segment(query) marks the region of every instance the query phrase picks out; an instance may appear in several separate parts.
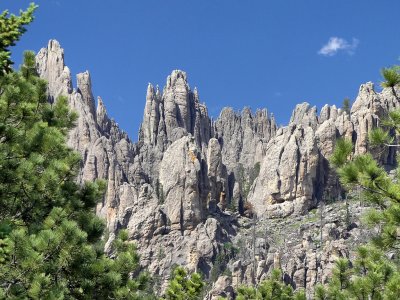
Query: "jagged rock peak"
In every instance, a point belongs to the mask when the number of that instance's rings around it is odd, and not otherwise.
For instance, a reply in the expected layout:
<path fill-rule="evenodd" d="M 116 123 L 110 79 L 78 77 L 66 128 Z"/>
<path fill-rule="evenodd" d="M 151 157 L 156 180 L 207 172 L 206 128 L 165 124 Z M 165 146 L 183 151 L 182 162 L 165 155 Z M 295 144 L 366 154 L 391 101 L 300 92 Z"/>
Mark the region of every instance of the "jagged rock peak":
<path fill-rule="evenodd" d="M 109 132 L 111 128 L 111 121 L 107 114 L 107 112 L 101 97 L 98 97 L 98 104 L 96 112 L 96 115 L 97 123 L 101 130 L 105 133 L 105 132 Z"/>
<path fill-rule="evenodd" d="M 172 72 L 167 78 L 166 88 L 169 88 L 175 86 L 179 80 L 183 83 L 189 88 L 189 86 L 187 82 L 187 75 L 185 71 L 179 70 L 173 70 Z"/>
<path fill-rule="evenodd" d="M 327 120 L 331 119 L 332 120 L 334 121 L 341 113 L 342 112 L 341 109 L 337 109 L 336 105 L 330 106 L 327 104 L 322 107 L 318 120 L 319 122 L 319 124 L 321 124 Z"/>
<path fill-rule="evenodd" d="M 93 115 L 90 75 L 86 72 L 78 75 L 77 89 L 73 92 L 69 70 L 64 64 L 64 52 L 57 41 L 50 41 L 48 46 L 40 51 L 37 57 L 38 73 L 49 82 L 49 95 L 54 98 L 60 94 L 68 96 L 70 107 L 79 113 L 78 125 L 70 132 L 69 145 L 81 153 L 83 159 L 78 178 L 80 182 L 101 178 L 107 180 L 107 193 L 97 208 L 97 213 L 106 219 L 111 241 L 120 228 L 127 228 L 131 239 L 138 244 L 142 266 L 159 275 L 169 274 L 173 264 L 180 264 L 192 270 L 199 268 L 206 274 L 212 269 L 212 263 L 228 241 L 236 246 L 243 245 L 236 262 L 231 261 L 232 281 L 236 284 L 255 282 L 249 272 L 255 272 L 257 282 L 266 276 L 270 266 L 281 266 L 286 277 L 297 286 L 309 286 L 331 274 L 332 252 L 347 257 L 344 236 L 349 234 L 347 225 L 339 235 L 337 221 L 342 209 L 324 215 L 324 224 L 321 229 L 324 235 L 324 246 L 316 251 L 323 253 L 317 259 L 315 248 L 311 248 L 315 232 L 319 232 L 313 219 L 303 223 L 307 217 L 283 218 L 292 214 L 303 214 L 322 199 L 336 199 L 340 190 L 335 172 L 331 171 L 327 161 L 333 150 L 336 139 L 342 137 L 352 138 L 355 143 L 355 154 L 364 153 L 368 148 L 368 133 L 390 109 L 400 106 L 398 99 L 390 88 L 376 94 L 371 83 L 362 86 L 350 117 L 334 106 L 325 106 L 318 117 L 316 108 L 304 103 L 296 106 L 289 125 L 278 130 L 274 118 L 265 110 L 258 110 L 253 114 L 248 107 L 237 113 L 231 108 L 224 109 L 217 120 L 211 124 L 205 105 L 201 104 L 197 90 L 190 90 L 185 72 L 176 70 L 169 76 L 163 92 L 149 84 L 139 144 L 132 144 L 128 138 L 108 116 L 101 98 Z M 256 231 L 272 238 L 267 241 L 258 238 L 252 243 L 248 219 L 231 214 L 233 207 L 244 208 L 245 204 L 258 215 Z M 257 272 L 245 260 L 258 250 Z M 394 165 L 395 152 L 385 152 L 385 163 Z M 293 243 L 282 249 L 281 235 L 287 236 Z M 214 285 L 231 285 L 230 281 L 222 278 Z M 228 205 L 230 209 L 220 215 Z"/>
<path fill-rule="evenodd" d="M 64 94 L 64 95 L 72 93 L 72 86 L 71 73 L 68 67 L 64 63 L 64 52 L 57 40 L 50 40 L 48 44 L 47 48 L 42 48 L 39 52 L 36 57 L 36 67 L 39 75 L 43 78 L 48 81 L 48 90 L 49 98 L 51 102 L 55 101 L 59 95 Z"/>
<path fill-rule="evenodd" d="M 256 163 L 261 162 L 265 154 L 266 146 L 270 139 L 275 136 L 277 128 L 275 120 L 272 115 L 269 115 L 267 109 L 257 110 L 254 115 L 249 108 L 245 108 L 240 112 L 235 112 L 232 107 L 223 109 L 213 125 L 214 136 L 221 141 L 223 162 L 227 166 L 228 172 L 235 172 L 239 165 L 243 166 L 245 170 L 251 171 Z M 232 188 L 230 193 L 235 197 Z"/>
<path fill-rule="evenodd" d="M 219 116 L 217 120 L 225 118 L 233 118 L 237 117 L 239 118 L 248 117 L 246 116 L 253 118 L 263 118 L 276 121 L 275 120 L 273 113 L 269 113 L 267 109 L 265 108 L 261 109 L 257 108 L 254 114 L 250 107 L 245 107 L 240 111 L 236 111 L 231 107 L 224 107 L 221 111 Z"/>
<path fill-rule="evenodd" d="M 95 116 L 96 116 L 95 111 L 95 103 L 92 91 L 91 77 L 89 71 L 86 70 L 85 72 L 77 74 L 77 86 L 78 92 L 80 92 L 85 103 L 89 108 L 91 113 Z"/>
<path fill-rule="evenodd" d="M 93 117 L 96 118 L 94 98 L 92 92 L 92 88 L 90 75 L 88 71 L 77 74 L 77 91 L 73 91 L 72 79 L 70 69 L 65 65 L 64 56 L 64 49 L 62 48 L 57 40 L 50 40 L 46 48 L 41 49 L 36 56 L 36 66 L 39 76 L 48 81 L 48 93 L 50 102 L 54 102 L 58 96 L 63 95 L 65 96 L 80 93 L 84 105 L 88 108 Z M 80 111 L 75 102 L 74 108 Z M 79 98 L 76 94 L 75 97 L 75 101 Z"/>
<path fill-rule="evenodd" d="M 361 111 L 367 109 L 374 108 L 374 103 L 378 104 L 379 106 L 380 102 L 374 89 L 374 85 L 372 82 L 368 82 L 360 86 L 358 95 L 355 101 L 352 106 L 351 111 L 352 114 L 358 114 L 360 110 Z"/>
<path fill-rule="evenodd" d="M 99 95 L 99 97 L 97 97 L 98 102 L 97 109 L 97 113 L 98 117 L 100 115 L 107 115 L 107 112 L 102 99 Z"/>
<path fill-rule="evenodd" d="M 315 106 L 311 107 L 309 103 L 305 102 L 302 103 L 297 105 L 296 106 L 293 112 L 290 120 L 289 125 L 293 124 L 297 125 L 310 126 L 314 129 L 315 129 L 318 123 L 317 114 L 317 109 Z"/>
<path fill-rule="evenodd" d="M 198 145 L 207 145 L 208 141 L 211 136 L 211 122 L 208 116 L 207 107 L 198 103 L 200 102 L 197 90 L 192 92 L 187 82 L 187 77 L 185 72 L 180 70 L 175 70 L 168 76 L 166 85 L 161 94 L 158 88 L 154 89 L 153 85 L 149 84 L 147 89 L 146 102 L 144 113 L 143 122 L 141 126 L 139 137 L 140 142 L 147 144 L 157 145 L 161 151 L 164 151 L 170 144 L 189 133 L 193 135 Z"/>

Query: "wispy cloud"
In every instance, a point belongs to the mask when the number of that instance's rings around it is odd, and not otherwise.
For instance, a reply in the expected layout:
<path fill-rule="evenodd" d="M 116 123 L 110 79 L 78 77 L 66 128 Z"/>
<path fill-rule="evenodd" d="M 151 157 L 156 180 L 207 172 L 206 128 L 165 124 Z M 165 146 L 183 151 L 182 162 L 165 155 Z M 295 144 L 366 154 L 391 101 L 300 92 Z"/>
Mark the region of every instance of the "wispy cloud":
<path fill-rule="evenodd" d="M 323 46 L 318 52 L 318 54 L 325 56 L 332 56 L 336 55 L 339 51 L 345 51 L 347 54 L 352 55 L 354 54 L 357 47 L 359 43 L 359 39 L 353 38 L 351 43 L 346 40 L 342 38 L 336 37 L 331 37 L 328 42 L 328 43 Z"/>
<path fill-rule="evenodd" d="M 57 6 L 60 7 L 61 7 L 61 2 L 57 0 L 53 0 L 52 3 Z"/>

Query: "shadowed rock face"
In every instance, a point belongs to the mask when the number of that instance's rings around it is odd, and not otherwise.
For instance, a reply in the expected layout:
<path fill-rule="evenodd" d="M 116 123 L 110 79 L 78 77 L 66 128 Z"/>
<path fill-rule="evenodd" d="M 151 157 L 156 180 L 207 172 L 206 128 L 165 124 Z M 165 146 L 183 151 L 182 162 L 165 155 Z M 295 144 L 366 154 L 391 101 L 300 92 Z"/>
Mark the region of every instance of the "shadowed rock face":
<path fill-rule="evenodd" d="M 57 41 L 51 40 L 46 48 L 41 49 L 36 58 L 38 72 L 49 84 L 49 101 L 55 101 L 59 95 L 67 96 L 71 108 L 79 113 L 78 125 L 70 133 L 68 144 L 81 153 L 83 160 L 78 178 L 80 182 L 102 178 L 108 182 L 107 191 L 96 212 L 106 220 L 111 242 L 119 228 L 128 228 L 131 239 L 137 242 L 143 266 L 166 279 L 173 264 L 182 264 L 192 270 L 200 269 L 208 276 L 217 255 L 222 251 L 224 243 L 237 241 L 243 238 L 241 225 L 246 218 L 239 215 L 238 210 L 242 213 L 246 204 L 251 204 L 259 219 L 266 220 L 286 217 L 294 219 L 305 214 L 320 202 L 339 198 L 341 191 L 336 175 L 329 167 L 328 160 L 333 151 L 336 139 L 344 137 L 354 140 L 356 154 L 368 152 L 368 133 L 390 109 L 398 108 L 400 104 L 389 89 L 376 93 L 371 82 L 363 85 L 349 115 L 334 106 L 324 106 L 318 116 L 316 108 L 306 103 L 297 105 L 287 126 L 278 129 L 273 116 L 265 110 L 258 110 L 253 114 L 248 107 L 237 113 L 231 108 L 224 108 L 217 120 L 213 121 L 209 118 L 206 105 L 201 104 L 198 92 L 190 89 L 185 72 L 176 70 L 170 74 L 162 91 L 148 84 L 145 109 L 138 142 L 133 144 L 129 138 L 107 114 L 103 101 L 99 97 L 96 105 L 91 89 L 90 73 L 86 71 L 77 75 L 77 87 L 73 88 L 70 70 L 64 65 L 64 52 Z M 231 265 L 240 281 L 246 282 L 251 276 L 244 260 Z M 292 282 L 299 281 L 305 267 L 300 263 L 287 263 Z M 394 164 L 394 150 L 376 152 L 376 157 L 389 166 Z M 260 260 L 258 279 L 269 271 L 267 261 Z M 315 253 L 306 254 L 300 246 L 301 258 Z M 316 265 L 314 276 L 322 272 Z M 270 243 L 267 249 L 273 249 L 274 244 Z M 347 247 L 343 241 L 339 247 Z M 219 285 L 227 281 L 222 278 Z"/>

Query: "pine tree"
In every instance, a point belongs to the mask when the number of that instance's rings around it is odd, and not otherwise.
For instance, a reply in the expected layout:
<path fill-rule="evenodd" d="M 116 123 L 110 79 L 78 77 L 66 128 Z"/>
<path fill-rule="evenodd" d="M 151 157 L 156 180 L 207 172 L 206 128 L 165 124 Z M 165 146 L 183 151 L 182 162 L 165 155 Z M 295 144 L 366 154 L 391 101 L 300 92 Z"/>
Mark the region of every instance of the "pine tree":
<path fill-rule="evenodd" d="M 385 299 L 384 294 L 391 294 L 400 297 L 399 290 L 395 285 L 399 283 L 399 276 L 396 271 L 396 267 L 393 262 L 388 261 L 384 254 L 373 246 L 361 246 L 357 251 L 357 257 L 352 263 L 345 258 L 341 258 L 336 261 L 332 278 L 327 287 L 319 285 L 315 288 L 315 300 L 352 299 Z"/>
<path fill-rule="evenodd" d="M 384 68 L 380 71 L 385 80 L 381 84 L 382 87 L 387 88 L 391 88 L 393 95 L 398 99 L 399 99 L 397 94 L 394 88 L 400 84 L 400 79 L 399 66 L 395 66 L 393 67 L 388 68 Z"/>
<path fill-rule="evenodd" d="M 363 198 L 374 206 L 367 214 L 365 219 L 371 227 L 381 228 L 380 232 L 373 237 L 372 241 L 374 245 L 380 249 L 398 251 L 399 241 L 397 237 L 397 229 L 400 225 L 400 185 L 398 179 L 400 179 L 400 172 L 398 172 L 396 180 L 392 180 L 381 166 L 380 167 L 370 153 L 354 157 L 351 161 L 338 166 L 337 172 L 343 185 L 349 188 L 361 187 L 363 191 Z M 351 141 L 343 141 L 337 145 L 332 162 L 336 162 L 343 161 L 343 158 L 350 156 L 352 149 Z"/>
<path fill-rule="evenodd" d="M 145 273 L 132 278 L 132 274 L 139 274 L 139 259 L 134 245 L 129 242 L 127 233 L 122 230 L 112 245 L 111 258 L 104 254 L 104 244 L 101 238 L 104 233 L 104 222 L 95 215 L 95 207 L 105 191 L 105 181 L 99 181 L 78 185 L 75 180 L 80 161 L 79 155 L 70 149 L 66 143 L 68 131 L 74 126 L 77 115 L 69 110 L 66 97 L 61 97 L 53 104 L 47 103 L 47 84 L 37 76 L 35 68 L 35 57 L 33 52 L 26 52 L 23 65 L 18 72 L 10 70 L 11 62 L 2 65 L 2 75 L 0 79 L 0 282 L 0 298 L 21 299 L 145 299 L 148 277 Z M 33 4 L 27 12 L 20 14 L 24 16 L 19 22 L 17 17 L 10 17 L 10 21 L 3 21 L 7 14 L 2 14 L 2 29 L 11 31 L 0 33 L 14 42 L 19 36 L 15 31 L 22 33 L 21 27 L 5 26 L 13 21 L 25 24 L 32 19 L 31 11 L 35 8 Z M 3 45 L 0 51 L 8 55 Z"/>
<path fill-rule="evenodd" d="M 34 4 L 32 2 L 26 11 L 20 11 L 20 16 L 13 15 L 9 15 L 9 12 L 7 10 L 0 14 L 0 76 L 2 76 L 7 72 L 11 72 L 11 67 L 13 63 L 10 58 L 10 52 L 9 47 L 14 46 L 16 41 L 18 41 L 20 37 L 26 30 L 25 25 L 27 25 L 33 21 L 33 14 L 37 6 Z"/>
<path fill-rule="evenodd" d="M 346 112 L 349 117 L 350 115 L 350 109 L 351 111 L 350 104 L 350 100 L 349 98 L 345 98 L 343 101 L 342 107 L 343 111 L 345 111 Z"/>
<path fill-rule="evenodd" d="M 370 203 L 371 208 L 364 217 L 365 224 L 375 229 L 370 243 L 358 248 L 356 259 L 350 262 L 344 258 L 337 260 L 332 279 L 327 287 L 319 286 L 315 288 L 315 298 L 319 300 L 344 299 L 400 299 L 400 278 L 398 261 L 388 259 L 385 253 L 389 251 L 397 257 L 400 253 L 399 231 L 400 225 L 400 167 L 397 168 L 397 178 L 390 178 L 386 172 L 369 153 L 362 155 L 354 156 L 352 141 L 339 140 L 331 159 L 331 164 L 335 166 L 343 186 L 348 189 L 361 189 L 363 199 Z M 376 129 L 371 132 L 369 138 L 371 146 L 400 147 L 393 143 L 398 139 L 400 131 L 400 111 L 391 111 L 386 120 L 381 120 L 382 127 Z"/>
<path fill-rule="evenodd" d="M 282 279 L 282 274 L 280 270 L 276 269 L 271 272 L 270 278 L 261 282 L 257 287 L 243 285 L 237 289 L 237 300 L 306 300 L 306 296 L 303 290 L 299 289 L 298 291 L 294 292 L 292 287 L 284 283 Z"/>
<path fill-rule="evenodd" d="M 192 273 L 190 276 L 187 272 L 183 267 L 176 267 L 173 271 L 173 276 L 170 280 L 167 289 L 165 293 L 164 299 L 171 300 L 194 300 L 201 299 L 201 295 L 204 285 L 205 285 L 201 278 L 201 275 L 197 273 Z"/>

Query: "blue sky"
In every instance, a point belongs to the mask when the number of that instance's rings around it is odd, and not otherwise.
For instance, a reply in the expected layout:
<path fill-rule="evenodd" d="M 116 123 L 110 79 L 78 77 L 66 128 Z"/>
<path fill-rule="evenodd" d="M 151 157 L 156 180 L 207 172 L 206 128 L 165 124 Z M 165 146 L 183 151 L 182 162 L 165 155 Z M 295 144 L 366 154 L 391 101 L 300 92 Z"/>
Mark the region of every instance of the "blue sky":
<path fill-rule="evenodd" d="M 400 0 L 335 0 L 253 0 L 249 1 L 227 0 L 156 0 L 137 1 L 119 0 L 36 0 L 40 7 L 36 13 L 36 19 L 13 51 L 14 60 L 19 64 L 23 49 L 37 50 L 46 45 L 49 39 L 57 39 L 65 50 L 66 63 L 74 74 L 87 70 L 91 72 L 94 94 L 102 97 L 109 113 L 135 141 L 144 110 L 147 82 L 164 86 L 167 75 L 176 68 L 187 71 L 190 85 L 198 88 L 201 100 L 207 104 L 210 116 L 217 117 L 222 107 L 229 106 L 239 110 L 246 105 L 254 109 L 267 107 L 274 114 L 279 124 L 287 124 L 294 106 L 306 100 L 320 109 L 325 103 L 340 105 L 345 97 L 355 98 L 360 84 L 369 81 L 380 83 L 380 68 L 398 63 L 400 52 L 399 12 Z M 1 0 L 0 10 L 8 9 L 16 14 L 20 8 L 26 8 L 31 0 Z"/>

